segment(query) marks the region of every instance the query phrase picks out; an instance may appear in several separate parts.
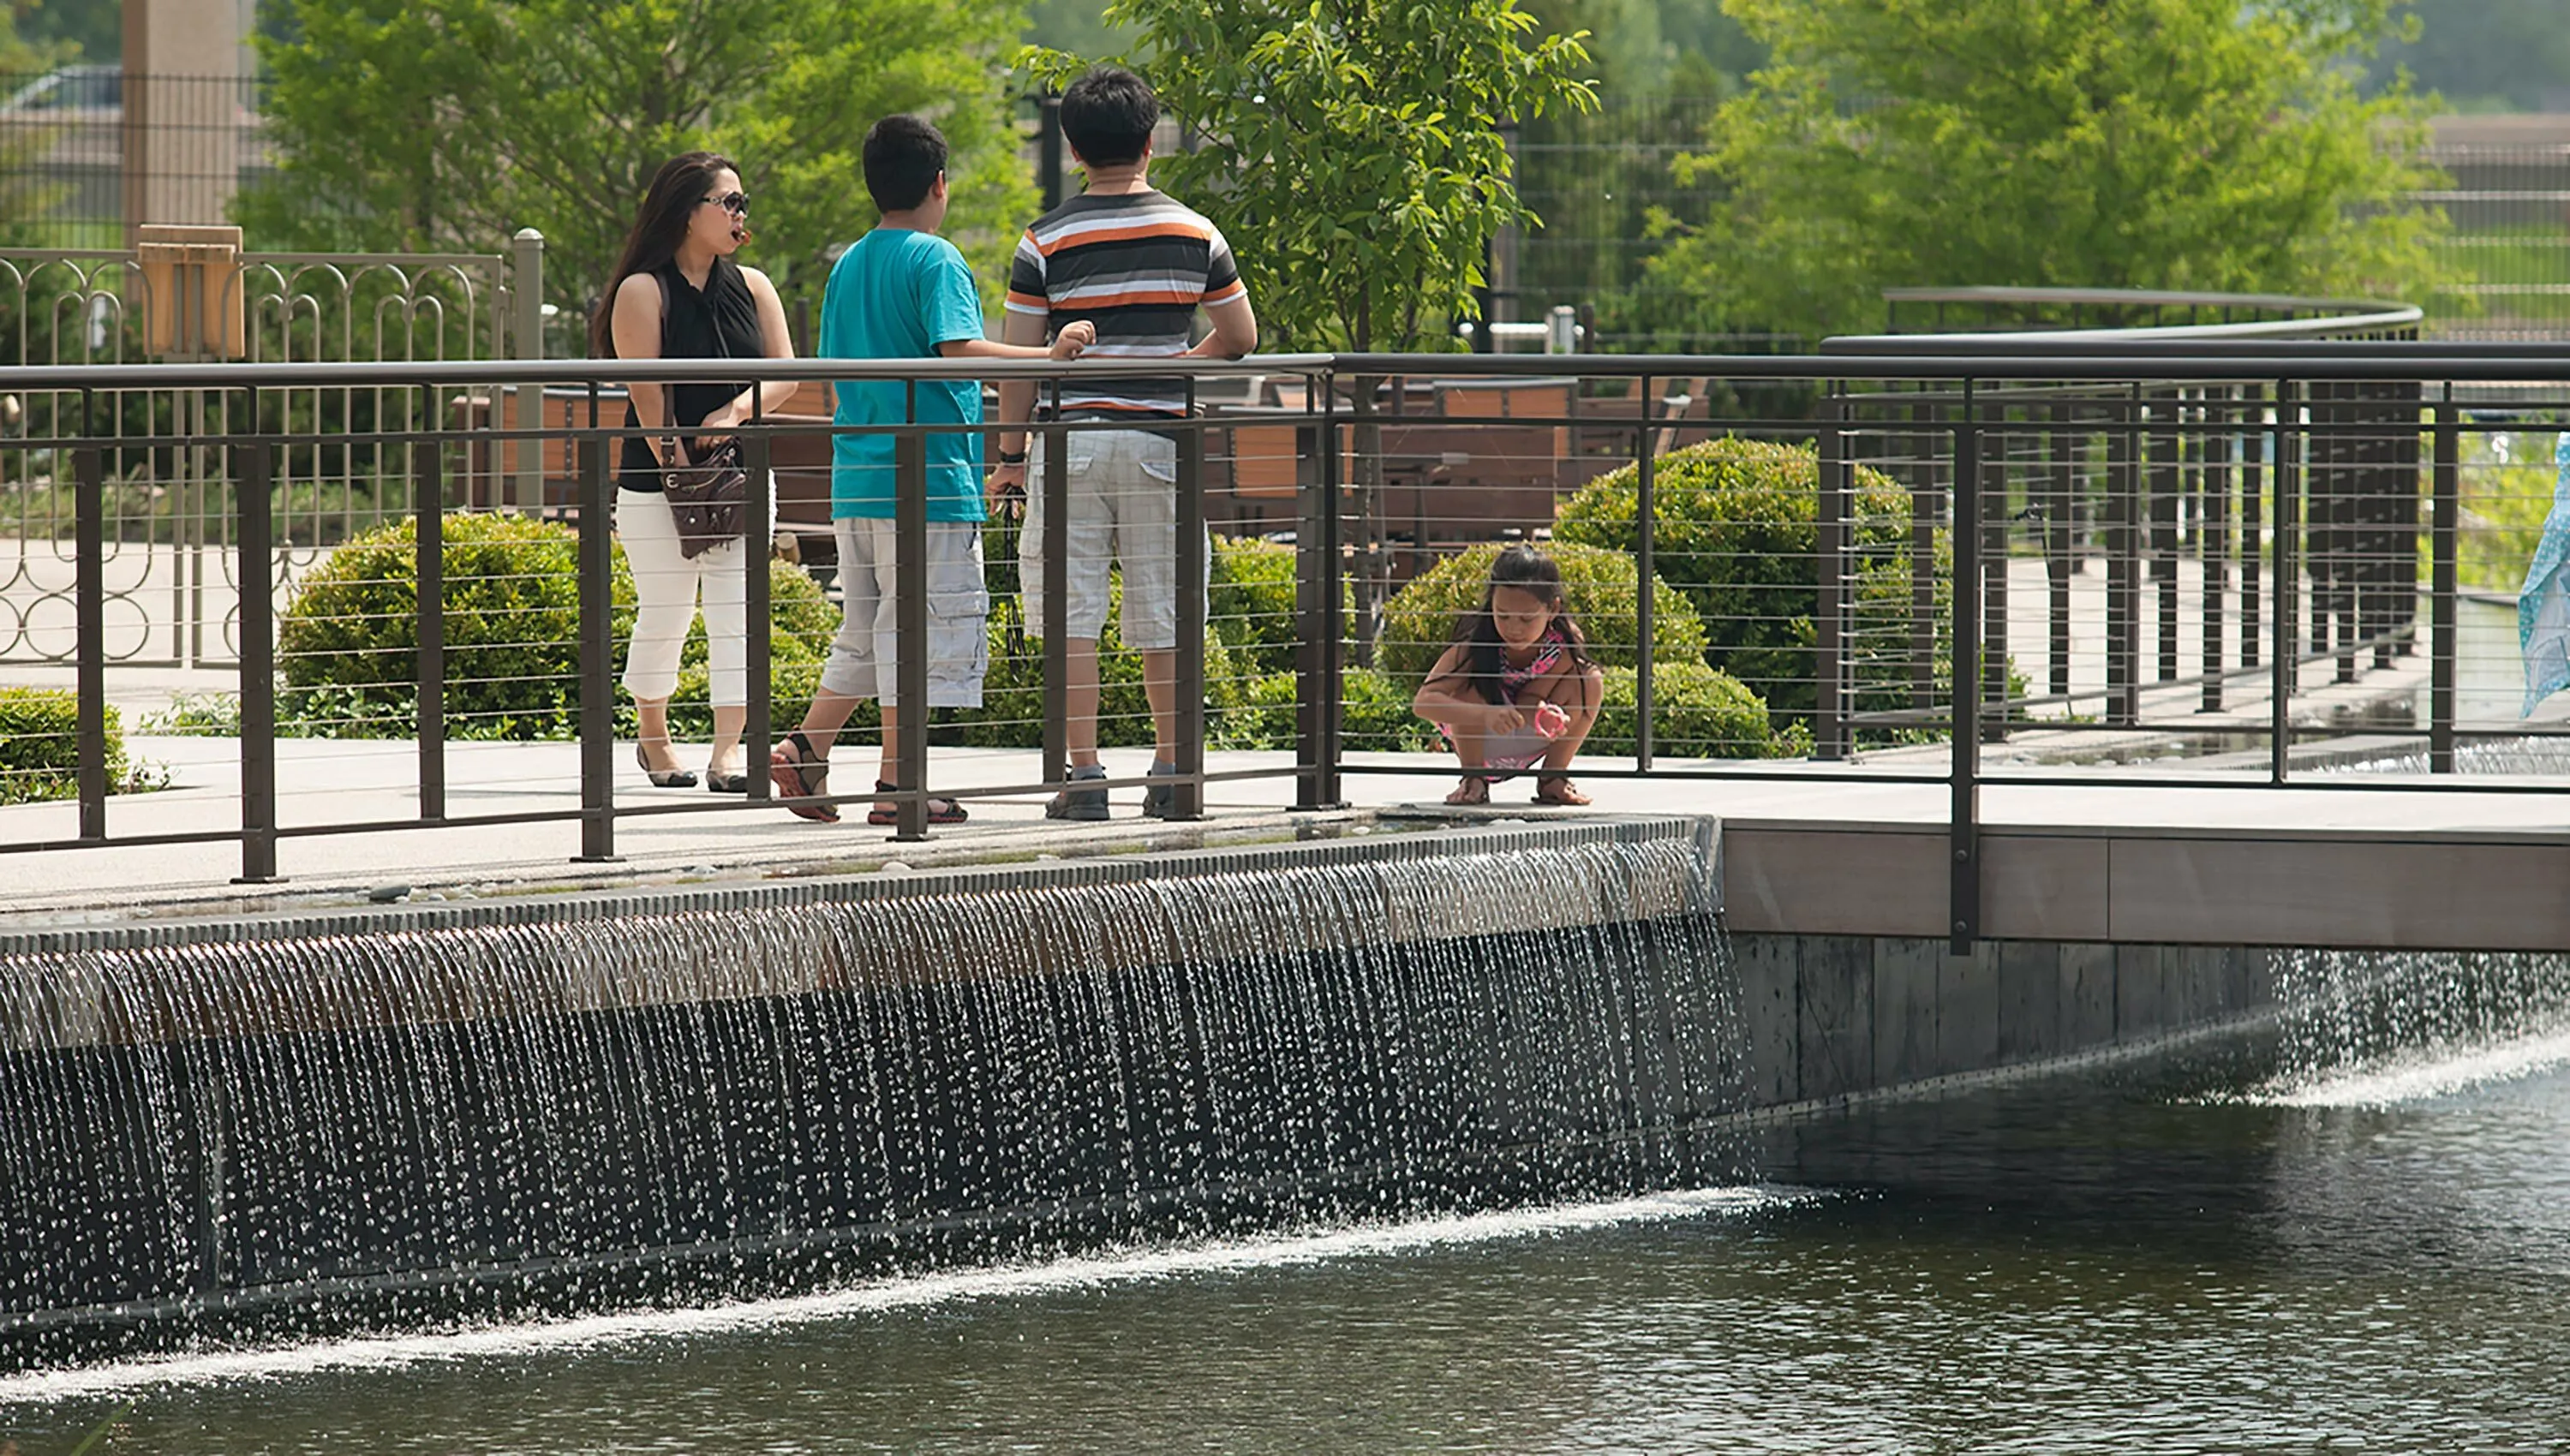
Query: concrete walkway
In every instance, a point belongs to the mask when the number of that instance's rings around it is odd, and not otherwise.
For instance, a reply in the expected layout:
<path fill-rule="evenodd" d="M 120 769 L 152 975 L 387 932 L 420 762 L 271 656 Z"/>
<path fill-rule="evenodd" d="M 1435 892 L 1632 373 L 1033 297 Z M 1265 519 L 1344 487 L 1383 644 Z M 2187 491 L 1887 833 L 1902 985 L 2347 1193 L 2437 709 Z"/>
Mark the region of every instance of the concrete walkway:
<path fill-rule="evenodd" d="M 702 791 L 654 790 L 621 757 L 616 792 L 619 809 L 654 811 L 617 822 L 618 864 L 577 865 L 581 829 L 572 821 L 284 837 L 277 850 L 284 885 L 240 887 L 237 843 L 80 848 L 0 856 L 0 923 L 14 927 L 358 901 L 379 886 L 449 897 L 555 891 L 605 884 L 836 873 L 1182 847 L 1289 836 L 1313 820 L 1294 813 L 1290 754 L 1211 754 L 1209 772 L 1261 771 L 1279 777 L 1211 785 L 1206 823 L 1176 827 L 1138 818 L 1139 789 L 1116 791 L 1116 819 L 1102 826 L 1046 822 L 1037 795 L 970 800 L 974 821 L 909 846 L 862 822 L 862 805 L 833 827 Z M 2151 832 L 2570 836 L 2570 780 L 2526 781 L 2503 793 L 2455 791 L 2507 787 L 2499 779 L 2374 781 L 2380 789 L 2261 788 L 2263 759 L 2123 767 L 2093 786 L 2009 786 L 2006 759 L 1995 749 L 1981 803 L 1986 825 L 2030 830 L 2108 826 Z M 1932 753 L 1853 766 L 1658 764 L 1663 772 L 1750 770 L 1777 775 L 1759 780 L 1582 778 L 1599 812 L 1720 816 L 1730 829 L 1943 829 L 1950 799 L 1944 783 L 1900 781 L 1943 771 Z M 410 743 L 289 740 L 278 744 L 281 823 L 292 828 L 415 818 L 416 749 Z M 234 832 L 239 822 L 237 749 L 226 739 L 137 738 L 132 751 L 170 766 L 172 788 L 110 801 L 110 836 Z M 449 814 L 457 816 L 576 812 L 576 745 L 466 743 L 448 748 Z M 1424 755 L 1354 755 L 1352 765 L 1404 771 L 1347 775 L 1352 817 L 1436 805 L 1454 781 L 1452 766 Z M 934 784 L 946 790 L 1025 783 L 1036 775 L 1033 753 L 955 748 L 936 753 Z M 56 803 L 0 808 L 0 846 L 69 839 L 78 833 L 75 807 Z M 1500 785 L 1494 808 L 1472 817 L 1559 815 L 1526 803 L 1530 782 Z M 1110 770 L 1139 774 L 1145 754 L 1109 752 Z M 2178 788 L 2172 779 L 2217 777 L 2243 788 Z M 1598 771 L 1631 770 L 1631 761 L 1597 760 Z M 861 774 L 871 754 L 847 760 Z"/>

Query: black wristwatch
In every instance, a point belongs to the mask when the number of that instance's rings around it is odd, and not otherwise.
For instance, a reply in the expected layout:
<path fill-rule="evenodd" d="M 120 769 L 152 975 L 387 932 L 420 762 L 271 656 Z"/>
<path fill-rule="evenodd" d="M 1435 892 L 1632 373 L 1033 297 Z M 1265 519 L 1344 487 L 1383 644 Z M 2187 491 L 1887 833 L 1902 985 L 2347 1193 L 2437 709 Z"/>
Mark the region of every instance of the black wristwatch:
<path fill-rule="evenodd" d="M 1028 453 L 1024 451 L 1011 451 L 1004 449 L 999 452 L 1000 463 L 1004 465 L 1025 465 L 1028 460 Z"/>

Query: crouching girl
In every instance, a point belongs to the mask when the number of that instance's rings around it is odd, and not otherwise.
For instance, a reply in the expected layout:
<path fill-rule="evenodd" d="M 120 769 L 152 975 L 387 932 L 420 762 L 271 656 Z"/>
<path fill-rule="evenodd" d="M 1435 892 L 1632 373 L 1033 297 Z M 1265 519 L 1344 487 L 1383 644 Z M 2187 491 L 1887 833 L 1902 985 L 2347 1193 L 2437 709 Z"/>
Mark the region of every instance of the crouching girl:
<path fill-rule="evenodd" d="M 1414 699 L 1414 712 L 1438 726 L 1454 747 L 1466 773 L 1444 802 L 1456 806 L 1489 804 L 1491 784 L 1532 769 L 1536 771 L 1535 803 L 1574 807 L 1592 802 L 1568 777 L 1567 769 L 1595 722 L 1602 699 L 1603 671 L 1587 656 L 1582 630 L 1565 608 L 1560 570 L 1548 553 L 1517 544 L 1501 550 L 1495 560 L 1481 606 L 1459 618 L 1454 641 L 1432 668 Z"/>

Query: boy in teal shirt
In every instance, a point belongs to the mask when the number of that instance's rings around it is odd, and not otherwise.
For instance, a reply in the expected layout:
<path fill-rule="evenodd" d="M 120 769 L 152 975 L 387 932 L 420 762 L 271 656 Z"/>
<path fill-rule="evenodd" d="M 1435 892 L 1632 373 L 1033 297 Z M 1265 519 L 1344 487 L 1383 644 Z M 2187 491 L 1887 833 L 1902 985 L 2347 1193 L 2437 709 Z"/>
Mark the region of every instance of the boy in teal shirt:
<path fill-rule="evenodd" d="M 933 125 L 912 116 L 892 116 L 875 123 L 862 144 L 865 181 L 882 216 L 878 225 L 842 252 L 826 284 L 817 353 L 823 358 L 1073 358 L 1095 337 L 1085 322 L 1066 327 L 1048 348 L 988 342 L 972 268 L 939 233 L 948 209 L 947 143 Z M 859 701 L 880 701 L 883 730 L 877 793 L 894 793 L 898 741 L 894 436 L 842 433 L 834 438 L 831 504 L 845 613 L 803 725 L 770 753 L 770 778 L 792 813 L 835 823 L 834 807 L 807 801 L 825 794 L 826 755 Z M 928 707 L 979 707 L 987 659 L 988 602 L 980 541 L 985 514 L 981 460 L 981 390 L 974 381 L 862 382 L 837 383 L 835 420 L 840 427 L 912 424 L 940 425 L 927 436 Z M 929 803 L 931 824 L 959 824 L 969 816 L 954 800 L 935 799 Z M 869 824 L 894 824 L 896 806 L 879 801 L 867 816 Z"/>

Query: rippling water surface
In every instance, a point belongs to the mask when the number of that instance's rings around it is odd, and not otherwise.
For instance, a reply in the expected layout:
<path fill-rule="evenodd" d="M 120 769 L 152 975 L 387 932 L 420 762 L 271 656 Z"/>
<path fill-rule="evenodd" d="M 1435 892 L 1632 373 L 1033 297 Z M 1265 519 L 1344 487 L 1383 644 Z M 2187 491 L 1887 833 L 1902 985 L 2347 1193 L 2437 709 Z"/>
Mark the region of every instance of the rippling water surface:
<path fill-rule="evenodd" d="M 1763 1134 L 1757 1187 L 929 1277 L 749 1306 L 328 1345 L 0 1379 L 0 1431 L 29 1456 L 68 1450 L 204 1452 L 981 1451 L 2245 1451 L 2570 1450 L 2570 1051 L 2530 1038 L 2290 1082 L 2220 1060 L 2047 1081 L 1792 1124 Z"/>

